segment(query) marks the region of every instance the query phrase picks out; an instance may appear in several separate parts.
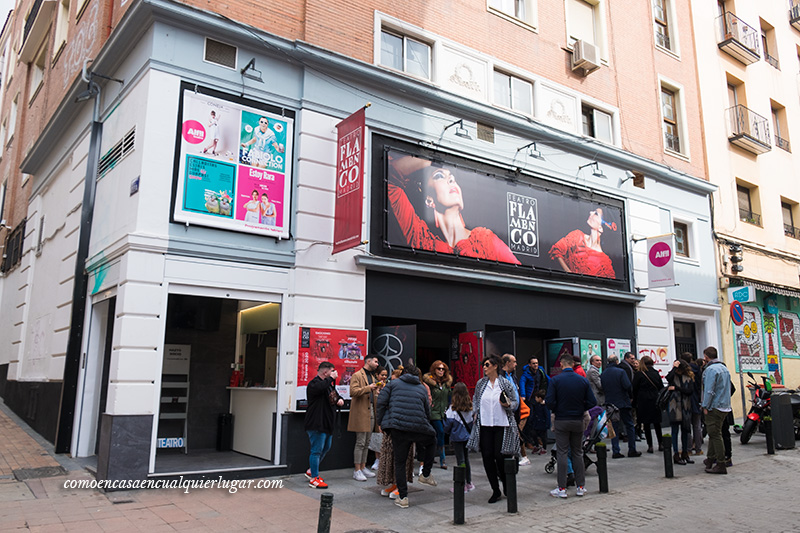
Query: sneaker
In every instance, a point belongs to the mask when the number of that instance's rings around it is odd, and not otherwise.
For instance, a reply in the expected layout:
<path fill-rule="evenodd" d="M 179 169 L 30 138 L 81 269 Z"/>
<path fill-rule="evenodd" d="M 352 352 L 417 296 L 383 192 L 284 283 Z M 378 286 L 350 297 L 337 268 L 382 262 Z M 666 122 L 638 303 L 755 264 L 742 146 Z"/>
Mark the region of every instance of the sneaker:
<path fill-rule="evenodd" d="M 580 497 L 584 496 L 588 491 L 585 487 L 586 486 L 580 486 L 576 488 L 576 495 Z"/>
<path fill-rule="evenodd" d="M 323 489 L 327 489 L 328 485 L 325 483 L 321 477 L 317 477 L 312 479 L 309 481 L 309 486 L 312 488 Z"/>
<path fill-rule="evenodd" d="M 389 498 L 393 500 L 399 499 L 399 490 L 396 489 L 389 494 Z"/>
<path fill-rule="evenodd" d="M 522 466 L 526 466 L 531 464 L 531 462 L 529 458 L 528 457 L 524 457 L 519 461 L 519 465 Z"/>
<path fill-rule="evenodd" d="M 353 478 L 354 480 L 362 482 L 365 482 L 367 479 L 363 471 L 359 470 L 358 471 L 354 471 Z"/>
<path fill-rule="evenodd" d="M 547 452 L 546 448 L 540 448 L 539 452 L 539 455 L 543 455 L 547 453 Z"/>
<path fill-rule="evenodd" d="M 437 486 L 437 482 L 434 480 L 432 473 L 428 476 L 420 475 L 418 479 L 420 483 L 425 484 L 432 486 Z"/>
<path fill-rule="evenodd" d="M 399 498 L 395 499 L 395 504 L 399 507 L 404 508 L 409 508 L 408 497 L 404 498 Z"/>
<path fill-rule="evenodd" d="M 470 492 L 474 490 L 475 490 L 475 485 L 472 483 L 466 483 L 465 486 L 465 492 Z"/>
<path fill-rule="evenodd" d="M 696 456 L 703 455 L 704 453 L 702 449 L 698 449 L 694 451 L 694 455 Z"/>
<path fill-rule="evenodd" d="M 422 476 L 423 470 L 423 464 L 420 464 L 418 475 L 418 476 Z"/>
<path fill-rule="evenodd" d="M 379 461 L 377 458 L 370 468 L 374 471 L 377 471 L 379 467 Z"/>
<path fill-rule="evenodd" d="M 312 477 L 311 471 L 309 468 L 305 473 L 305 475 L 306 479 L 310 481 L 315 478 Z"/>
<path fill-rule="evenodd" d="M 381 491 L 381 496 L 391 496 L 389 495 L 393 492 L 392 487 L 388 487 L 382 490 Z"/>
<path fill-rule="evenodd" d="M 550 492 L 551 496 L 559 498 L 568 498 L 567 494 L 566 489 L 557 487 L 551 491 Z"/>
<path fill-rule="evenodd" d="M 360 471 L 366 478 L 373 478 L 377 475 L 370 470 L 365 467 L 365 468 Z"/>
<path fill-rule="evenodd" d="M 732 467 L 733 465 L 731 458 L 726 458 L 725 461 L 726 467 Z"/>

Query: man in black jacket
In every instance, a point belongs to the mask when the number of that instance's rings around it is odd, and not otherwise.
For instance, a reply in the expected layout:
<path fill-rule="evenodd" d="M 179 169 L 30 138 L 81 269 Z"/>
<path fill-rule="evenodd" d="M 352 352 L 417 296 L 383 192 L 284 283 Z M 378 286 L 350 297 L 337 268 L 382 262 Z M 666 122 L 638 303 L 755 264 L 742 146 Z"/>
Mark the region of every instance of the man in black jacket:
<path fill-rule="evenodd" d="M 434 428 L 430 423 L 430 405 L 427 391 L 420 381 L 419 372 L 414 365 L 410 364 L 404 367 L 402 375 L 397 379 L 393 379 L 385 389 L 378 395 L 377 418 L 378 424 L 383 432 L 391 435 L 394 448 L 395 479 L 399 495 L 394 502 L 401 508 L 408 508 L 406 469 L 406 462 L 410 445 L 415 442 L 424 452 L 423 471 L 419 478 L 420 483 L 436 486 L 436 482 L 431 473 L 435 453 L 436 441 Z"/>
<path fill-rule="evenodd" d="M 308 406 L 305 417 L 305 428 L 309 437 L 311 449 L 309 460 L 309 470 L 305 473 L 309 481 L 309 486 L 313 488 L 325 489 L 329 487 L 319 475 L 319 464 L 331 448 L 334 425 L 334 404 L 340 408 L 345 402 L 335 391 L 335 381 L 338 377 L 338 373 L 335 369 L 333 364 L 325 360 L 318 366 L 318 375 L 307 384 L 307 392 Z"/>

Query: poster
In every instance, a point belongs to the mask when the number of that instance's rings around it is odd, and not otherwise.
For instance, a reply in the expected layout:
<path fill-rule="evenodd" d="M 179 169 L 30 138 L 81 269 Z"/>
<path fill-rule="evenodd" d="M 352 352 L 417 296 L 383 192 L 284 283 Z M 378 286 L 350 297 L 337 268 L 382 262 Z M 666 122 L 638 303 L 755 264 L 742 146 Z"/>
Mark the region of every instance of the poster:
<path fill-rule="evenodd" d="M 668 347 L 662 346 L 641 345 L 639 347 L 637 359 L 641 360 L 642 357 L 647 356 L 651 358 L 654 362 L 654 369 L 656 369 L 663 380 L 665 380 L 667 375 L 671 369 L 675 358 L 669 357 Z M 622 356 L 620 356 L 620 360 L 622 360 Z"/>
<path fill-rule="evenodd" d="M 675 285 L 673 254 L 674 247 L 672 234 L 655 237 L 647 238 L 648 260 L 648 288 L 666 287 Z"/>
<path fill-rule="evenodd" d="M 201 93 L 193 86 L 191 90 L 184 87 L 182 98 L 182 117 L 176 181 L 176 193 L 173 217 L 175 221 L 280 238 L 289 238 L 291 173 L 293 138 L 293 118 Z"/>
<path fill-rule="evenodd" d="M 380 365 L 388 370 L 390 374 L 394 369 L 410 364 L 415 364 L 416 340 L 416 325 L 377 327 L 372 329 L 371 353 L 378 355 Z"/>
<path fill-rule="evenodd" d="M 779 339 L 777 319 L 777 315 L 770 313 L 763 313 L 763 326 L 766 346 L 767 368 L 769 374 L 775 378 L 775 383 L 782 384 L 782 378 L 780 370 L 779 345 Z"/>
<path fill-rule="evenodd" d="M 780 347 L 784 356 L 793 356 L 800 357 L 800 317 L 795 313 L 780 311 L 778 315 L 779 320 L 780 340 Z"/>
<path fill-rule="evenodd" d="M 557 375 L 561 372 L 560 356 L 566 352 L 575 356 L 579 356 L 579 344 L 577 338 L 564 338 L 562 339 L 554 339 L 546 341 L 547 369 L 548 374 L 551 378 Z"/>
<path fill-rule="evenodd" d="M 191 353 L 191 345 L 173 344 L 164 344 L 164 357 L 163 361 L 162 374 L 189 374 Z"/>
<path fill-rule="evenodd" d="M 363 216 L 363 195 L 365 139 L 365 107 L 337 124 L 337 156 L 336 189 L 333 247 L 333 254 L 355 247 L 361 243 Z"/>
<path fill-rule="evenodd" d="M 761 312 L 758 308 L 750 306 L 743 306 L 744 320 L 742 324 L 738 326 L 734 324 L 734 339 L 737 357 L 737 372 L 745 372 L 749 371 L 762 372 L 767 371 L 767 364 L 763 346 L 763 338 L 761 330 Z"/>
<path fill-rule="evenodd" d="M 624 215 L 621 202 L 595 194 L 588 195 L 573 189 L 556 190 L 550 183 L 507 179 L 477 168 L 477 164 L 468 161 L 447 163 L 443 154 L 423 157 L 395 149 L 387 149 L 386 187 L 387 205 L 385 240 L 387 248 L 421 250 L 489 262 L 530 267 L 589 279 L 626 280 L 628 271 L 624 231 Z"/>
<path fill-rule="evenodd" d="M 606 342 L 606 357 L 609 357 L 613 355 L 618 357 L 620 361 L 624 358 L 624 354 L 631 351 L 631 339 L 617 339 L 609 338 Z"/>
<path fill-rule="evenodd" d="M 594 340 L 580 339 L 580 349 L 581 365 L 584 370 L 588 369 L 590 359 L 595 355 L 602 357 L 601 344 L 603 343 L 599 340 Z"/>
<path fill-rule="evenodd" d="M 318 367 L 321 362 L 327 361 L 333 364 L 339 375 L 336 385 L 337 391 L 346 400 L 350 400 L 349 387 L 350 379 L 355 372 L 362 368 L 367 345 L 368 332 L 364 330 L 347 330 L 323 328 L 300 328 L 299 335 L 297 386 L 297 394 L 296 398 L 298 407 L 304 406 L 306 398 L 306 386 L 317 374 Z"/>
<path fill-rule="evenodd" d="M 483 377 L 482 361 L 484 356 L 484 331 L 474 331 L 472 332 L 460 333 L 458 337 L 459 349 L 459 356 L 457 360 L 452 361 L 450 367 L 454 382 L 463 382 L 467 387 L 471 396 L 474 392 L 477 381 Z"/>

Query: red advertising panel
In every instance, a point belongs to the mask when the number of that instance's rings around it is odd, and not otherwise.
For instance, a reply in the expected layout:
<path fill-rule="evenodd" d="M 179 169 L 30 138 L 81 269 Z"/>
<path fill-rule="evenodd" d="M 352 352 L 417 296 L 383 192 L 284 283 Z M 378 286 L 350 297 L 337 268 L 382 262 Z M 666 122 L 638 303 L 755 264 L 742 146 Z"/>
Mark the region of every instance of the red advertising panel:
<path fill-rule="evenodd" d="M 345 399 L 350 399 L 349 384 L 351 376 L 363 366 L 364 357 L 367 352 L 367 330 L 347 330 L 324 328 L 300 328 L 298 359 L 297 394 L 298 406 L 302 405 L 306 399 L 306 385 L 316 376 L 319 364 L 324 361 L 332 362 L 339 375 L 336 384 L 338 393 Z"/>
<path fill-rule="evenodd" d="M 365 109 L 363 108 L 338 124 L 336 187 L 335 212 L 333 247 L 333 254 L 355 247 L 361 243 L 363 202 L 364 152 L 365 130 Z"/>
<path fill-rule="evenodd" d="M 460 333 L 458 337 L 459 349 L 459 356 L 457 360 L 452 361 L 451 369 L 454 376 L 454 382 L 464 382 L 468 389 L 471 396 L 473 394 L 477 381 L 483 377 L 482 361 L 484 354 L 483 331 L 468 332 Z"/>

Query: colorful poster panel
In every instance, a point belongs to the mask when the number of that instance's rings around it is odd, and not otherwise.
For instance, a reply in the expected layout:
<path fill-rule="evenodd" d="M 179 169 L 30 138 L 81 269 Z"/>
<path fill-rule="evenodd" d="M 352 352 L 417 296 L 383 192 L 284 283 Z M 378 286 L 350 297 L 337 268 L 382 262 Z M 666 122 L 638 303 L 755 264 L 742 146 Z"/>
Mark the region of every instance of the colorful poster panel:
<path fill-rule="evenodd" d="M 784 312 L 782 311 L 778 313 L 779 320 L 780 342 L 781 349 L 784 356 L 789 356 L 800 357 L 800 317 L 795 313 Z"/>
<path fill-rule="evenodd" d="M 547 369 L 549 376 L 553 377 L 561 373 L 561 367 L 560 358 L 562 354 L 567 353 L 572 354 L 573 356 L 577 355 L 576 352 L 579 348 L 579 343 L 577 338 L 565 338 L 561 339 L 554 339 L 546 341 Z"/>
<path fill-rule="evenodd" d="M 580 339 L 580 346 L 581 364 L 584 370 L 588 369 L 590 359 L 595 355 L 602 357 L 601 346 L 602 342 L 599 340 L 594 340 Z"/>
<path fill-rule="evenodd" d="M 749 306 L 743 307 L 744 315 L 744 322 L 740 325 L 734 325 L 734 338 L 737 356 L 737 372 L 743 372 L 752 371 L 759 372 L 763 372 L 767 370 L 766 358 L 763 345 L 763 336 L 761 330 L 761 313 L 758 308 Z"/>
<path fill-rule="evenodd" d="M 484 356 L 484 331 L 468 332 L 460 333 L 458 337 L 459 349 L 459 355 L 458 359 L 451 362 L 451 371 L 453 375 L 454 382 L 463 382 L 467 387 L 471 396 L 473 395 L 475 387 L 479 379 L 483 377 L 482 361 Z"/>
<path fill-rule="evenodd" d="M 184 210 L 230 219 L 234 218 L 232 206 L 236 165 L 187 154 L 187 167 L 183 198 Z"/>
<path fill-rule="evenodd" d="M 631 339 L 619 339 L 609 338 L 606 342 L 606 357 L 617 356 L 620 361 L 624 358 L 624 354 L 631 351 Z"/>
<path fill-rule="evenodd" d="M 415 364 L 416 338 L 416 325 L 406 325 L 402 326 L 377 327 L 372 329 L 372 352 L 378 356 L 380 365 L 388 370 L 390 374 L 394 369 L 411 364 Z"/>

